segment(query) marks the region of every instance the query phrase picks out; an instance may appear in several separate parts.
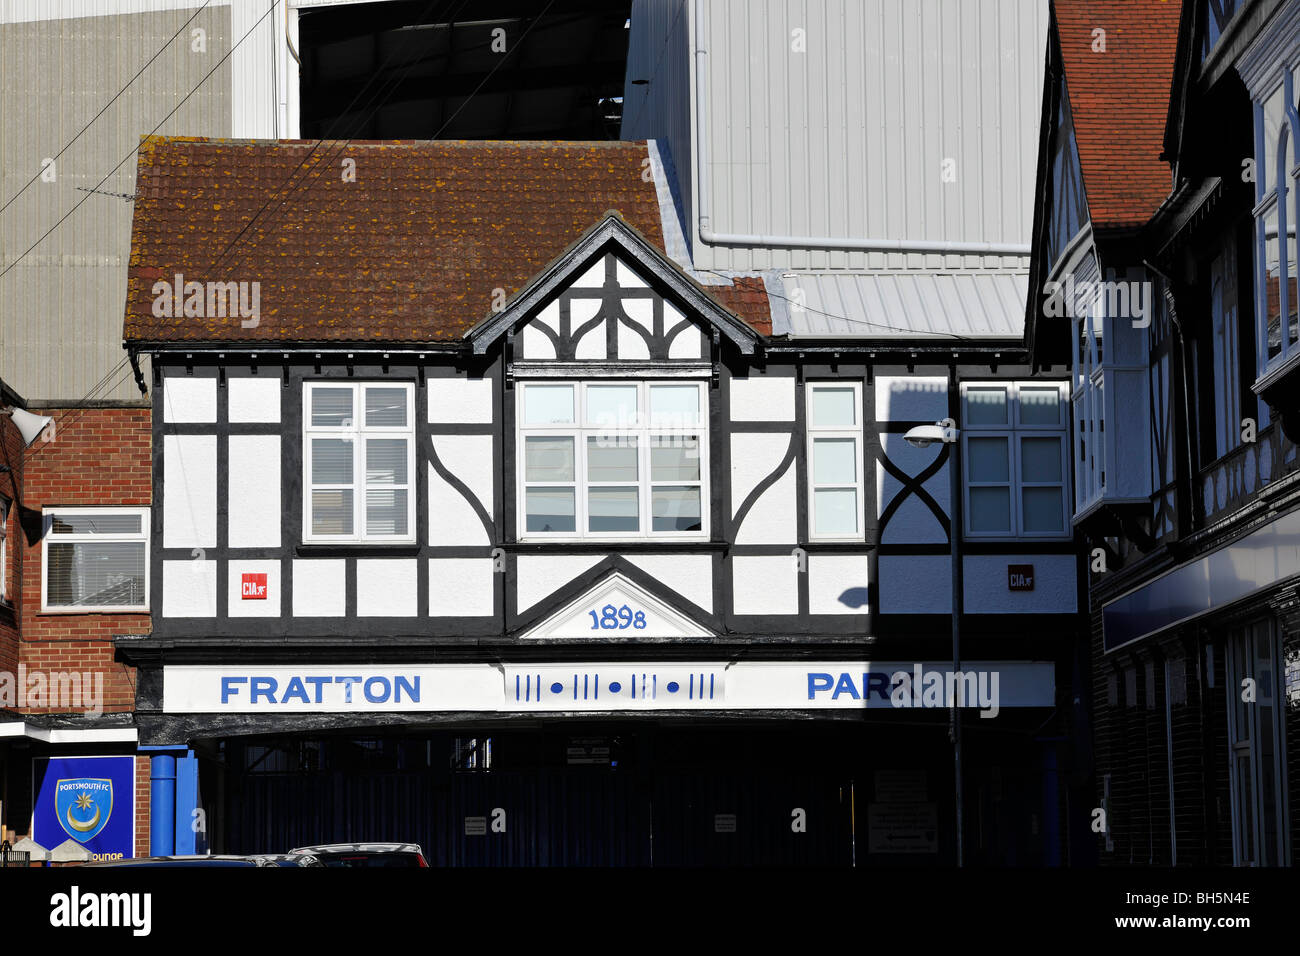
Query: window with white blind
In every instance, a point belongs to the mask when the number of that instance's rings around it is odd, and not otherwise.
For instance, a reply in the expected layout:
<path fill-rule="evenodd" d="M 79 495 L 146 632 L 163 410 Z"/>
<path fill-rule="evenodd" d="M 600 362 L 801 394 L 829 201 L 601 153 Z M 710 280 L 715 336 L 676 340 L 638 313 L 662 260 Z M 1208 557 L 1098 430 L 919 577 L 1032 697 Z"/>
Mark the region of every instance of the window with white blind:
<path fill-rule="evenodd" d="M 43 513 L 45 532 L 42 544 L 42 610 L 47 611 L 148 611 L 148 576 L 149 508 L 46 508 Z"/>
<path fill-rule="evenodd" d="M 304 492 L 303 543 L 415 543 L 415 463 L 414 386 L 410 383 L 370 383 L 342 384 L 315 382 L 304 384 Z"/>
<path fill-rule="evenodd" d="M 964 530 L 967 538 L 995 537 L 1066 538 L 1070 536 L 1068 484 L 1068 425 L 1065 383 L 1035 382 L 992 382 L 962 384 L 963 415 L 961 434 L 964 469 Z"/>
<path fill-rule="evenodd" d="M 707 392 L 704 383 L 691 381 L 647 382 L 612 380 L 597 382 L 527 382 L 518 387 L 517 440 L 518 535 L 522 538 L 698 539 L 708 536 Z"/>
<path fill-rule="evenodd" d="M 848 382 L 806 384 L 809 509 L 810 536 L 813 540 L 860 539 L 863 531 L 863 501 L 864 497 L 862 452 L 861 384 Z"/>

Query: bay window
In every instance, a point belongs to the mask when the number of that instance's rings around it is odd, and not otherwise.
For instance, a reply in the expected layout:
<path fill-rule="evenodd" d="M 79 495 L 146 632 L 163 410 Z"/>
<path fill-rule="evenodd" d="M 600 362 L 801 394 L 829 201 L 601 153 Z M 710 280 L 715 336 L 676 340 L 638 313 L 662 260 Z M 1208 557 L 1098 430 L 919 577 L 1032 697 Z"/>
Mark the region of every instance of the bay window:
<path fill-rule="evenodd" d="M 1073 426 L 1071 455 L 1074 469 L 1074 522 L 1082 520 L 1104 504 L 1145 504 L 1151 492 L 1149 328 L 1160 322 L 1166 308 L 1160 288 L 1139 269 L 1102 270 L 1094 258 L 1087 262 L 1086 284 L 1072 316 L 1073 370 L 1070 399 Z"/>
<path fill-rule="evenodd" d="M 42 544 L 42 611 L 148 611 L 148 564 L 149 508 L 46 508 L 44 512 L 45 533 Z"/>
<path fill-rule="evenodd" d="M 806 386 L 810 535 L 813 540 L 860 539 L 863 531 L 863 512 L 861 383 L 810 383 Z"/>
<path fill-rule="evenodd" d="M 996 537 L 1064 538 L 1070 535 L 1068 495 L 1069 478 L 1066 384 L 1051 382 L 992 382 L 962 384 L 963 415 L 961 433 L 964 466 L 964 531 L 967 538 Z"/>
<path fill-rule="evenodd" d="M 414 543 L 415 470 L 414 391 L 411 383 L 372 383 L 342 384 L 315 382 L 304 384 L 304 506 L 303 539 L 305 543 Z"/>
<path fill-rule="evenodd" d="M 516 458 L 520 536 L 548 538 L 702 538 L 707 536 L 707 392 L 704 383 L 692 381 L 641 382 L 615 379 L 597 382 L 526 382 L 518 387 Z"/>
<path fill-rule="evenodd" d="M 1297 72 L 1284 70 L 1271 90 L 1256 102 L 1256 204 L 1255 213 L 1256 243 L 1257 363 L 1259 379 L 1265 379 L 1300 356 L 1300 322 L 1296 321 L 1300 298 L 1297 294 L 1297 276 L 1300 272 L 1300 256 L 1297 251 L 1296 226 L 1300 211 L 1295 142 L 1300 133 L 1300 118 L 1297 114 Z"/>

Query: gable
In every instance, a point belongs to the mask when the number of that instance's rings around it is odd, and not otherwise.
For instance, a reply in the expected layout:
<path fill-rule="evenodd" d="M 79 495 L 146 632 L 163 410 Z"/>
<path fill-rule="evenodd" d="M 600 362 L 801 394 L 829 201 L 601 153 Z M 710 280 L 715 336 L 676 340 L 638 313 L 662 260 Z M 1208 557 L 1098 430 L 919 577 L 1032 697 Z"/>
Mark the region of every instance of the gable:
<path fill-rule="evenodd" d="M 1044 264 L 1050 272 L 1072 240 L 1090 220 L 1082 176 L 1077 143 L 1064 75 L 1057 80 L 1056 105 L 1051 142 L 1052 146 L 1048 170 L 1047 212 L 1044 224 Z"/>
<path fill-rule="evenodd" d="M 520 640 L 653 640 L 712 637 L 712 633 L 618 571 L 613 571 L 593 587 L 521 635 Z"/>
<path fill-rule="evenodd" d="M 754 328 L 723 306 L 615 212 L 608 213 L 495 314 L 476 325 L 465 336 L 476 354 L 483 354 L 499 339 L 512 331 L 520 347 L 513 358 L 528 361 L 708 361 L 711 357 L 706 344 L 715 336 L 730 340 L 744 354 L 752 354 L 761 338 Z"/>
<path fill-rule="evenodd" d="M 609 250 L 564 288 L 535 316 L 518 328 L 516 358 L 528 361 L 701 361 L 708 357 L 705 323 L 687 317 L 679 306 L 653 289 L 622 257 Z"/>

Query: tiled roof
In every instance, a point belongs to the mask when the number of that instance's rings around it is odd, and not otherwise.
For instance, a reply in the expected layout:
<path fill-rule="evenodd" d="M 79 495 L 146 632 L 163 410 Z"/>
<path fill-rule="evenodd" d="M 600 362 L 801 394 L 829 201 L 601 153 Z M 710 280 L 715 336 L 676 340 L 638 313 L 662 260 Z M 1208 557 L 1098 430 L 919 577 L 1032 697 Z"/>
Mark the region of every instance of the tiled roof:
<path fill-rule="evenodd" d="M 645 143 L 471 142 L 362 142 L 248 141 L 150 137 L 141 142 L 124 329 L 127 342 L 416 344 L 454 341 L 528 281 L 609 210 L 616 210 L 660 250 L 664 244 L 654 182 L 643 179 Z M 259 322 L 246 329 L 240 316 L 156 316 L 154 285 L 180 273 L 186 282 L 259 282 Z M 762 331 L 771 329 L 766 299 L 744 286 L 704 289 Z"/>
<path fill-rule="evenodd" d="M 1053 5 L 1090 217 L 1095 227 L 1122 227 L 1143 225 L 1171 191 L 1171 167 L 1160 159 L 1170 94 L 1181 4 L 1172 0 L 1054 0 Z M 1104 30 L 1104 53 L 1100 48 L 1101 35 L 1095 30 Z"/>

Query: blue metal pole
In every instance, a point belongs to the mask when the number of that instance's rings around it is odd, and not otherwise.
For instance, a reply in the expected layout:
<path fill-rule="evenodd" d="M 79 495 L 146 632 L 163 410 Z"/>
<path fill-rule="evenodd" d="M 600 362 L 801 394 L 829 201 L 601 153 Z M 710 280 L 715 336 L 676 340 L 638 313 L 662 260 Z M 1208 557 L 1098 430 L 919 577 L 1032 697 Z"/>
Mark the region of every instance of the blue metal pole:
<path fill-rule="evenodd" d="M 175 757 L 168 755 L 158 755 L 151 757 L 150 817 L 150 852 L 152 856 L 165 856 L 174 854 L 176 776 Z"/>
<path fill-rule="evenodd" d="M 198 761 L 191 750 L 178 759 L 176 769 L 175 824 L 175 854 L 191 855 L 198 853 L 198 846 L 195 811 L 198 807 Z"/>

